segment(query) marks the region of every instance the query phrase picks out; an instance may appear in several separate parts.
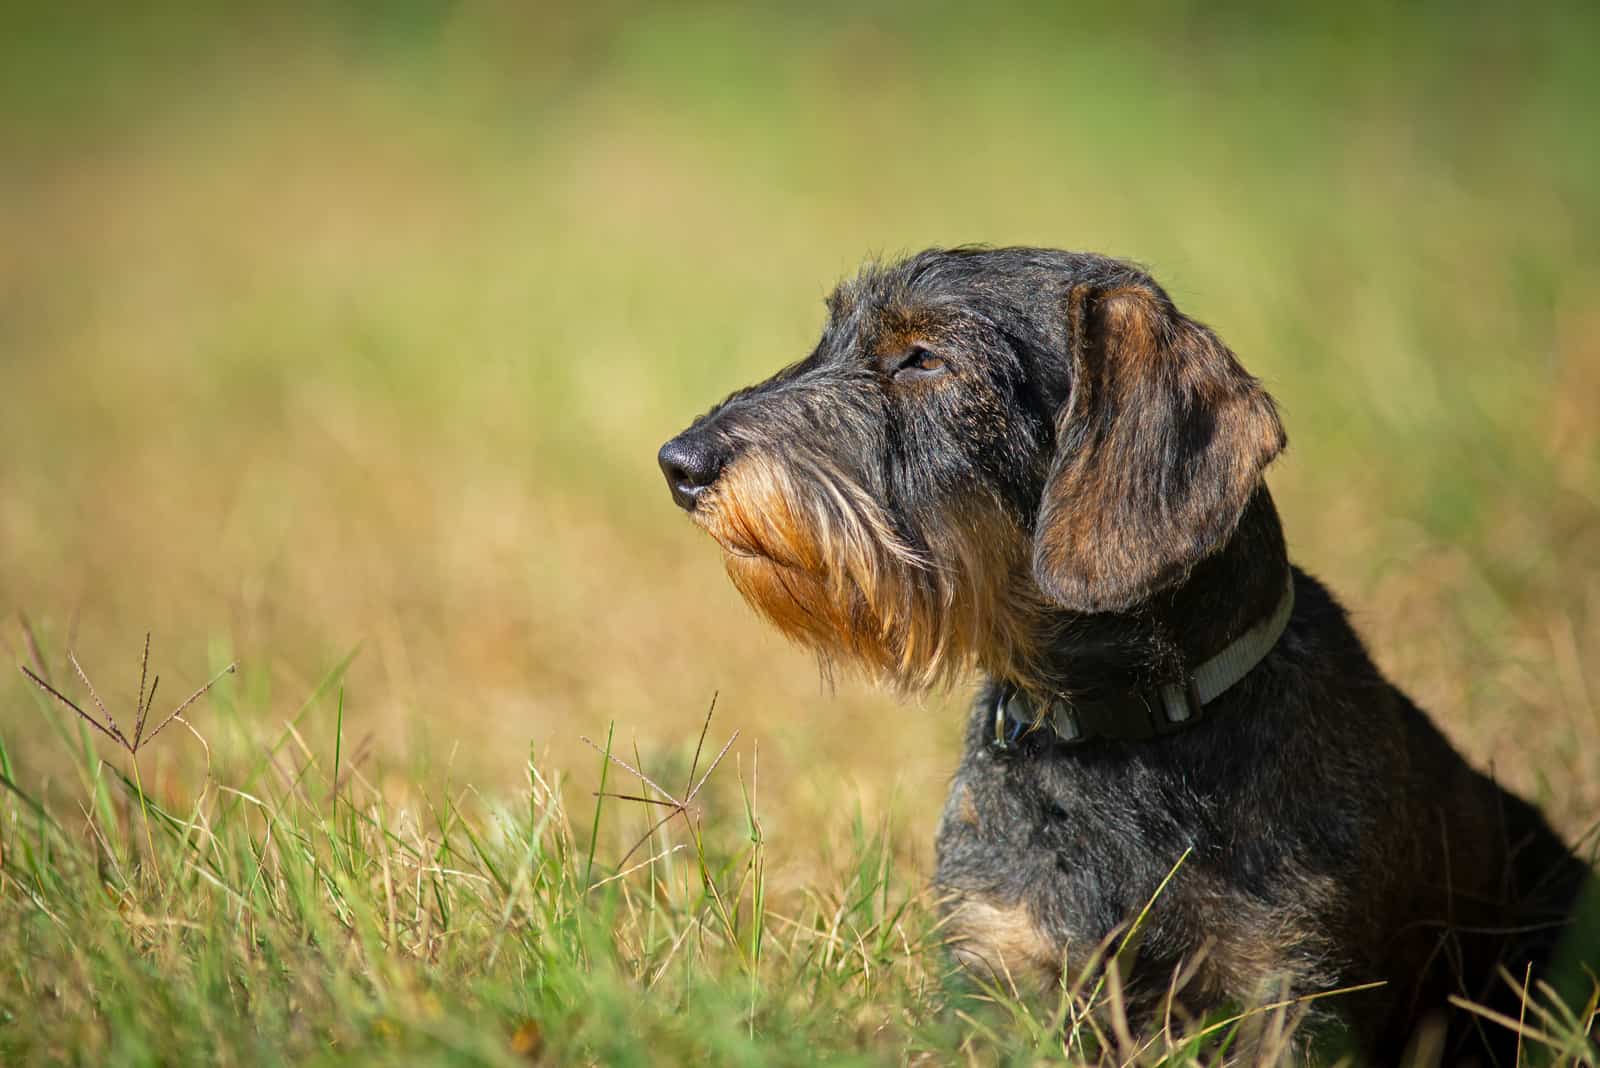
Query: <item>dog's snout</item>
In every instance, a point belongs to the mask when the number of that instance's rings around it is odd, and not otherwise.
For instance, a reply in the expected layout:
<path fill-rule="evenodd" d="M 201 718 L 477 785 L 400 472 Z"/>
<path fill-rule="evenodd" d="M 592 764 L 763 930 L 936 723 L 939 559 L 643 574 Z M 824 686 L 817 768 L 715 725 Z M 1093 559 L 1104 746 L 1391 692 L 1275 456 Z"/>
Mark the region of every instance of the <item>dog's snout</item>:
<path fill-rule="evenodd" d="M 674 501 L 685 510 L 692 511 L 700 495 L 716 482 L 726 461 L 725 452 L 710 435 L 695 433 L 691 431 L 675 437 L 663 446 L 658 455 L 658 461 L 666 479 Z"/>

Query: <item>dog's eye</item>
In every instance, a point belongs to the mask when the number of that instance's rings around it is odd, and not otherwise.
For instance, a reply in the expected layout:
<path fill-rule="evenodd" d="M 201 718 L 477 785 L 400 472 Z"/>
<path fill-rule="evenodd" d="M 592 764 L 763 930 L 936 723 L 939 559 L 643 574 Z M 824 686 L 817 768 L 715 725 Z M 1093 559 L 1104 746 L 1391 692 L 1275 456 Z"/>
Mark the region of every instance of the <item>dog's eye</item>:
<path fill-rule="evenodd" d="M 895 379 L 926 379 L 942 374 L 947 370 L 947 364 L 943 357 L 925 348 L 915 347 L 903 358 L 894 371 Z"/>

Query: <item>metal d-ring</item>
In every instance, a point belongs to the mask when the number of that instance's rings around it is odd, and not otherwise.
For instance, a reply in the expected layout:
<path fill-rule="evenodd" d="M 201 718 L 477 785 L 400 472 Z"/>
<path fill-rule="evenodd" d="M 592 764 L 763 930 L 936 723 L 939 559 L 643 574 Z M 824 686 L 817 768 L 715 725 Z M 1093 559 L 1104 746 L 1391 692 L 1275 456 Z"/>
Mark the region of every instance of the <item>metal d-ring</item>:
<path fill-rule="evenodd" d="M 993 726 L 994 737 L 993 744 L 996 749 L 1003 751 L 1010 748 L 1010 742 L 1007 737 L 1007 707 L 1012 688 L 1008 685 L 1000 688 L 994 701 Z"/>

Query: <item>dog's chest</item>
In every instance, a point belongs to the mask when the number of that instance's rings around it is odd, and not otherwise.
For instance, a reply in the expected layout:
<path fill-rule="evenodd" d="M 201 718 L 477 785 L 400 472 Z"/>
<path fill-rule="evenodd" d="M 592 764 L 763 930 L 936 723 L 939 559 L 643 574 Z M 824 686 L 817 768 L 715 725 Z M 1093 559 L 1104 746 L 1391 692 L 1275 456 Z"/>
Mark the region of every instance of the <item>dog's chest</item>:
<path fill-rule="evenodd" d="M 1318 868 L 1343 863 L 1324 843 L 1319 861 L 1307 858 L 1304 838 L 1274 824 L 1286 821 L 1296 805 L 1243 777 L 1232 777 L 1207 754 L 1186 752 L 1187 740 L 1173 738 L 1151 745 L 1001 752 L 974 738 L 953 785 L 939 834 L 938 887 L 955 895 L 952 928 L 973 943 L 966 955 L 1049 979 L 1065 963 L 1085 963 L 1099 946 L 1114 947 L 1133 919 L 1144 912 L 1139 953 L 1143 972 L 1168 979 L 1174 966 L 1203 952 L 1210 959 L 1194 978 L 1196 993 L 1247 990 L 1285 974 L 1300 988 L 1321 987 L 1329 979 L 1318 972 L 1330 955 L 1327 923 L 1337 909 L 1336 880 Z"/>

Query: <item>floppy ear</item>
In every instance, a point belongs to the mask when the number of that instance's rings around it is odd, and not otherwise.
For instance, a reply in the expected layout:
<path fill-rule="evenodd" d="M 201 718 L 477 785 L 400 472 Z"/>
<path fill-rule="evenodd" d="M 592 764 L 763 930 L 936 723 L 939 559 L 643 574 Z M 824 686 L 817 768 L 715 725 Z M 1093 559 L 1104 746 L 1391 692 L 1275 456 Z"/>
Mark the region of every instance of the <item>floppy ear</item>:
<path fill-rule="evenodd" d="M 1056 420 L 1056 452 L 1047 474 L 1034 534 L 1032 573 L 1049 600 L 1076 611 L 1124 611 L 1178 580 L 1229 538 L 1268 464 L 1287 443 L 1272 400 L 1209 329 L 1181 315 L 1155 285 L 1137 279 L 1113 288 L 1079 286 L 1070 293 L 1067 311 L 1072 380 L 1070 394 Z"/>

